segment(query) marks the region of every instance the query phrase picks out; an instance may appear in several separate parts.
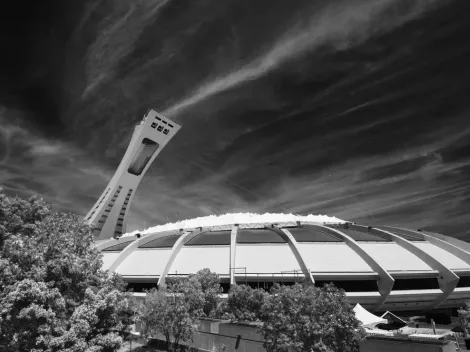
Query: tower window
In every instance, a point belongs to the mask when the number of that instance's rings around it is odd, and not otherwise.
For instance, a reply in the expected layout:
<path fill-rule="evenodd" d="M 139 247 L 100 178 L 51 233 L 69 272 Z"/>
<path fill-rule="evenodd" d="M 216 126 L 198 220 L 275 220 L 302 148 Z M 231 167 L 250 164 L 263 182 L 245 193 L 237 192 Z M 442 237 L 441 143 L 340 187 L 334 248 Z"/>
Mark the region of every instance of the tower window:
<path fill-rule="evenodd" d="M 141 143 L 135 154 L 131 163 L 128 169 L 128 172 L 134 175 L 140 175 L 150 160 L 153 155 L 159 147 L 159 144 L 147 138 L 144 138 Z"/>

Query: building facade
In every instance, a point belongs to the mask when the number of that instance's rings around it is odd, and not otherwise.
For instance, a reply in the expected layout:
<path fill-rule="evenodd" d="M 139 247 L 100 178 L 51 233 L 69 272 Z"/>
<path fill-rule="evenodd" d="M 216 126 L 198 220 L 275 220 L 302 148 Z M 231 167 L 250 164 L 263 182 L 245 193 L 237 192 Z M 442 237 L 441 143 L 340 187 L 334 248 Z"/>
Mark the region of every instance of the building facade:
<path fill-rule="evenodd" d="M 359 303 L 370 311 L 427 311 L 442 308 L 454 308 L 462 306 L 470 297 L 470 244 L 453 238 L 430 232 L 389 227 L 371 227 L 350 223 L 318 223 L 300 220 L 291 222 L 240 223 L 130 234 L 100 243 L 98 247 L 103 253 L 104 269 L 121 274 L 135 291 L 163 285 L 169 277 L 188 276 L 205 267 L 217 273 L 226 293 L 231 285 L 244 284 L 268 289 L 275 283 L 288 285 L 303 281 L 318 285 L 330 282 L 344 289 L 351 304 Z"/>

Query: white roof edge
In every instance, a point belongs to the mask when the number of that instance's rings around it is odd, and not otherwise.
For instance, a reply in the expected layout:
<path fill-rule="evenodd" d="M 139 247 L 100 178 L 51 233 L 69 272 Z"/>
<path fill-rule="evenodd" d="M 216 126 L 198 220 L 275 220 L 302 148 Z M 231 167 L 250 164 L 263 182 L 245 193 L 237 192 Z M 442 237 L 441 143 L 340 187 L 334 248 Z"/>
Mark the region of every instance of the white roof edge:
<path fill-rule="evenodd" d="M 232 226 L 236 224 L 253 225 L 277 223 L 275 224 L 294 223 L 298 221 L 309 223 L 321 224 L 328 223 L 343 223 L 347 222 L 338 218 L 324 215 L 302 215 L 278 213 L 266 213 L 262 214 L 250 213 L 230 213 L 222 215 L 213 215 L 184 220 L 177 222 L 154 226 L 141 231 L 137 230 L 124 234 L 123 237 L 132 236 L 138 233 L 143 234 L 147 234 L 167 231 L 190 230 L 201 227 L 206 228 L 210 228 L 220 226 Z"/>

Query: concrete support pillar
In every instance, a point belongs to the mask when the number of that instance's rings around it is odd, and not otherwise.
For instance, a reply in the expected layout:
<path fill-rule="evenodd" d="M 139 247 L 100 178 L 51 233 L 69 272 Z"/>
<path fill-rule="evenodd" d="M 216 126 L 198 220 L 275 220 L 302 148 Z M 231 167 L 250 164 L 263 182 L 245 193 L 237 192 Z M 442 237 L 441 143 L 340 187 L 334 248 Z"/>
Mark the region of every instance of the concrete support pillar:
<path fill-rule="evenodd" d="M 300 268 L 304 275 L 306 283 L 314 285 L 315 282 L 310 270 L 308 269 L 306 264 L 299 250 L 298 245 L 295 239 L 291 233 L 286 229 L 282 229 L 273 225 L 272 227 L 268 228 L 276 233 L 288 244 L 298 263 Z"/>
<path fill-rule="evenodd" d="M 230 286 L 236 285 L 235 275 L 236 259 L 236 249 L 237 241 L 238 229 L 238 225 L 234 225 L 232 228 L 231 232 L 230 249 L 230 264 L 229 268 L 230 272 Z"/>
<path fill-rule="evenodd" d="M 374 259 L 363 249 L 359 245 L 354 239 L 342 232 L 336 229 L 320 225 L 301 225 L 302 228 L 310 229 L 326 233 L 335 237 L 343 241 L 355 252 L 378 274 L 379 278 L 377 282 L 378 290 L 381 296 L 373 309 L 378 310 L 385 302 L 389 296 L 394 284 L 394 280 L 390 274 Z"/>
<path fill-rule="evenodd" d="M 383 237 L 387 237 L 391 240 L 395 242 L 401 247 L 412 253 L 434 270 L 438 271 L 438 283 L 442 293 L 435 301 L 430 304 L 429 309 L 434 309 L 444 302 L 454 290 L 459 280 L 459 277 L 443 264 L 408 240 L 391 232 L 372 227 L 363 226 L 361 225 L 352 224 L 348 227 L 354 231 L 373 234 Z"/>
<path fill-rule="evenodd" d="M 164 289 L 166 286 L 165 281 L 168 274 L 176 258 L 185 244 L 192 239 L 198 235 L 203 232 L 201 227 L 197 230 L 194 230 L 189 232 L 185 232 L 181 237 L 180 236 L 173 246 L 167 263 L 159 277 L 158 284 L 159 289 Z"/>

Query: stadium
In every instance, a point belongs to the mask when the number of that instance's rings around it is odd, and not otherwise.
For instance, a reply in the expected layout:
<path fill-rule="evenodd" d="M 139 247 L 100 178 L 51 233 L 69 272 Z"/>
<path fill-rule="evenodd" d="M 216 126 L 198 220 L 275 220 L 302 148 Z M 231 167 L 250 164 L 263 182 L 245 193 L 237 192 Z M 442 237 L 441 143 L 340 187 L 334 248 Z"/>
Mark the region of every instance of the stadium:
<path fill-rule="evenodd" d="M 136 292 L 163 284 L 166 278 L 174 276 L 186 276 L 206 267 L 218 274 L 225 292 L 234 284 L 247 284 L 253 287 L 269 288 L 276 282 L 284 285 L 307 280 L 318 286 L 330 282 L 345 290 L 351 304 L 359 303 L 371 311 L 417 311 L 461 307 L 470 296 L 470 244 L 442 235 L 427 232 L 384 227 L 369 227 L 346 222 L 337 222 L 335 218 L 309 216 L 304 217 L 287 214 L 228 214 L 220 217 L 213 216 L 150 228 L 144 232 L 126 234 L 122 237 L 101 242 L 98 247 L 103 253 L 103 268 L 120 274 Z"/>
<path fill-rule="evenodd" d="M 441 234 L 396 227 L 362 225 L 326 216 L 279 214 L 251 214 L 243 213 L 199 218 L 158 226 L 139 232 L 126 233 L 128 211 L 139 183 L 154 159 L 179 130 L 180 126 L 154 110 L 149 110 L 142 121 L 135 129 L 127 150 L 115 174 L 83 221 L 93 226 L 96 246 L 103 254 L 103 269 L 120 274 L 135 292 L 157 286 L 162 287 L 169 277 L 188 276 L 206 267 L 219 275 L 224 292 L 228 292 L 231 285 L 244 284 L 268 289 L 275 283 L 288 285 L 301 281 L 316 285 L 331 282 L 344 289 L 351 304 L 359 303 L 371 311 L 400 311 L 415 312 L 442 309 L 448 310 L 460 307 L 470 298 L 470 244 Z"/>

